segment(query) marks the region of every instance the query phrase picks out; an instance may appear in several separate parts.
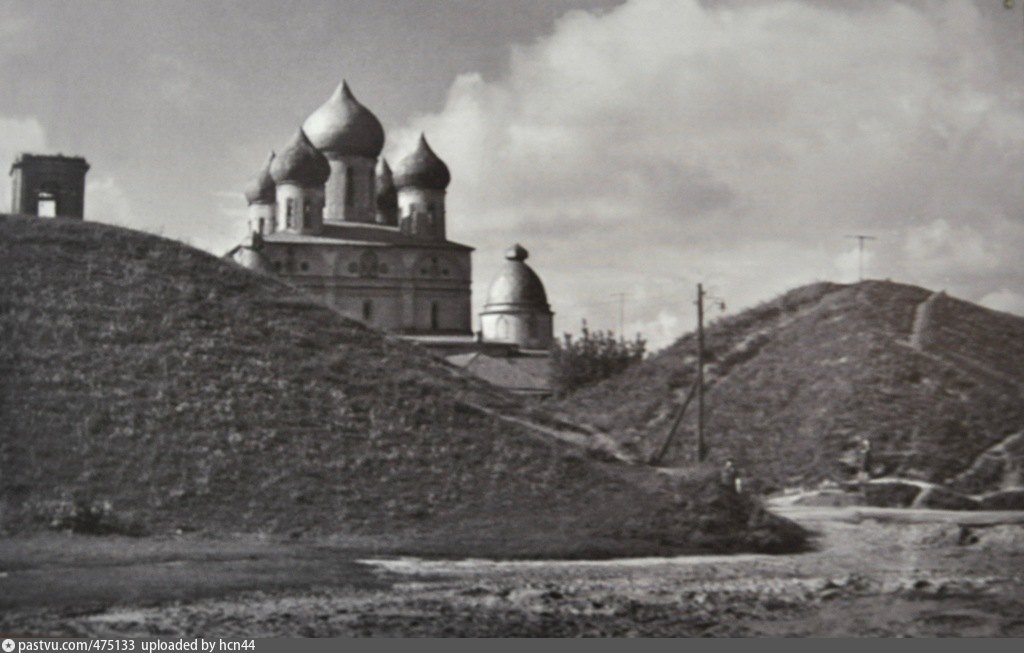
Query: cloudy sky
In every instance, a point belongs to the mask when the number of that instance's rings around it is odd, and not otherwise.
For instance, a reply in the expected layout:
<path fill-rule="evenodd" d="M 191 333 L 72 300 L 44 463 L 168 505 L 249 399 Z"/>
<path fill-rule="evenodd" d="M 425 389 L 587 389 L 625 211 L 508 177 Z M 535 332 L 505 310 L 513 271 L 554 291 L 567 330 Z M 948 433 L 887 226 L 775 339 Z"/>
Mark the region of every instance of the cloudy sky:
<path fill-rule="evenodd" d="M 389 130 L 385 153 L 394 162 L 422 129 L 454 172 L 449 194 L 449 237 L 476 247 L 474 301 L 479 307 L 506 245 L 521 241 L 547 286 L 559 329 L 575 331 L 584 316 L 595 327 L 617 329 L 622 292 L 626 333 L 641 331 L 656 347 L 693 328 L 693 286 L 701 280 L 734 311 L 813 280 L 856 281 L 856 234 L 872 234 L 864 259 L 866 275 L 921 285 L 1024 315 L 1024 2 L 1007 11 L 1002 0 L 866 0 L 840 3 L 821 0 L 414 0 L 80 1 L 0 1 L 0 162 L 22 150 L 82 154 L 91 162 L 86 217 L 160 233 L 221 254 L 244 234 L 245 205 L 239 191 L 271 148 L 279 147 L 343 77 Z"/>

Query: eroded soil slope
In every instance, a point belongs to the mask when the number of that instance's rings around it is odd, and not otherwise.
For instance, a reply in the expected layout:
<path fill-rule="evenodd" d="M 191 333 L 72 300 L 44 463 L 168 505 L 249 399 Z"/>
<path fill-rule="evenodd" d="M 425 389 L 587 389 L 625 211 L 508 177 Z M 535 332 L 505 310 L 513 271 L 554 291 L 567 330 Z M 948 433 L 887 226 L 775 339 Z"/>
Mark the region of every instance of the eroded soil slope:
<path fill-rule="evenodd" d="M 1019 433 L 1024 431 L 1024 319 L 915 287 L 887 282 L 870 281 L 848 286 L 823 283 L 800 288 L 753 309 L 720 320 L 708 329 L 707 405 L 708 435 L 712 459 L 734 458 L 747 477 L 767 489 L 849 477 L 856 467 L 855 447 L 861 438 L 871 438 L 877 474 L 893 474 L 951 484 L 965 491 L 978 492 L 1019 484 L 1022 458 Z M 693 380 L 696 368 L 695 339 L 692 333 L 622 375 L 582 391 L 559 404 L 568 415 L 607 431 L 642 456 L 656 451 Z M 695 411 L 690 410 L 666 461 L 670 464 L 690 460 L 694 449 Z"/>
<path fill-rule="evenodd" d="M 300 296 L 289 286 L 172 241 L 95 223 L 0 216 L 0 468 L 0 528 L 8 533 L 38 530 L 71 519 L 83 505 L 100 511 L 94 526 L 154 533 L 182 530 L 366 535 L 382 549 L 458 555 L 597 555 L 679 550 L 741 550 L 800 546 L 801 530 L 764 512 L 750 500 L 722 492 L 706 474 L 682 481 L 673 489 L 643 470 L 592 460 L 584 450 L 495 417 L 521 410 L 503 395 L 406 343 L 389 339 Z"/>

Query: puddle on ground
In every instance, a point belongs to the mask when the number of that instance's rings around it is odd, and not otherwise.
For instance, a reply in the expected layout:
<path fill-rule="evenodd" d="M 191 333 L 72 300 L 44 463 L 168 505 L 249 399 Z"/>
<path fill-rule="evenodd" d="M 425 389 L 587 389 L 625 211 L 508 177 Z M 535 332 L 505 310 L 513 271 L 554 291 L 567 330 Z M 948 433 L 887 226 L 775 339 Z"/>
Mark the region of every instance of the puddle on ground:
<path fill-rule="evenodd" d="M 734 555 L 697 555 L 670 557 L 621 558 L 602 560 L 563 560 L 559 559 L 525 560 L 492 560 L 484 559 L 438 560 L 410 557 L 383 559 L 362 559 L 357 562 L 377 567 L 389 572 L 407 574 L 483 571 L 505 571 L 528 570 L 644 568 L 662 566 L 720 565 L 772 560 L 778 560 L 779 556 L 760 554 L 738 554 Z"/>

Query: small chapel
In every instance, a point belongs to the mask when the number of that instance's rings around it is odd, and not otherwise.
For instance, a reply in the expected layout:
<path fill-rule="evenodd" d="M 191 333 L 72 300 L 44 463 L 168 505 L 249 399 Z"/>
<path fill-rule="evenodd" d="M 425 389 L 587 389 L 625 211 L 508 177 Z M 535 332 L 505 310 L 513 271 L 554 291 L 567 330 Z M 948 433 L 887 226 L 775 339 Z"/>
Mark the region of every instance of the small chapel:
<path fill-rule="evenodd" d="M 356 99 L 346 82 L 342 82 L 324 104 L 314 110 L 284 146 L 269 156 L 243 193 L 249 209 L 246 238 L 225 255 L 233 261 L 285 280 L 351 318 L 375 328 L 408 337 L 448 357 L 482 354 L 508 359 L 538 354 L 552 345 L 552 314 L 541 279 L 526 263 L 528 251 L 517 243 L 506 251 L 504 266 L 492 283 L 479 321 L 474 325 L 471 301 L 472 247 L 448 239 L 445 196 L 452 177 L 447 166 L 422 134 L 414 149 L 392 166 L 381 156 L 386 134 L 378 118 Z"/>

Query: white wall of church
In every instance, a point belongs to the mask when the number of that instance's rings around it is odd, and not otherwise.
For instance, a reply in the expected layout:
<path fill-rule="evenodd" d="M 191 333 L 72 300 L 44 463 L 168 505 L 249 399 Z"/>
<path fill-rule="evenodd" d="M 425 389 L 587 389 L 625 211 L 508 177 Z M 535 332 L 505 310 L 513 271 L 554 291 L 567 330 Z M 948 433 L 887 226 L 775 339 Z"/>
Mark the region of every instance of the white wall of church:
<path fill-rule="evenodd" d="M 249 205 L 248 210 L 248 215 L 249 229 L 250 233 L 258 233 L 262 235 L 268 235 L 274 232 L 276 216 L 276 208 L 274 204 L 260 203 L 254 203 Z"/>
<path fill-rule="evenodd" d="M 552 315 L 525 311 L 521 312 L 514 312 L 510 311 L 497 313 L 481 313 L 480 320 L 482 334 L 484 341 L 516 344 L 526 349 L 546 349 L 550 347 L 553 335 L 553 326 Z"/>
<path fill-rule="evenodd" d="M 399 247 L 371 247 L 352 244 L 295 244 L 266 241 L 263 252 L 274 271 L 349 317 L 377 328 L 407 333 L 428 332 L 469 334 L 472 330 L 470 291 L 471 268 L 469 252 L 464 250 L 440 250 Z"/>
<path fill-rule="evenodd" d="M 417 291 L 415 299 L 415 315 L 414 319 L 415 329 L 420 331 L 467 332 L 472 328 L 470 302 L 464 293 L 438 290 Z"/>
<path fill-rule="evenodd" d="M 441 190 L 406 187 L 398 190 L 397 196 L 399 208 L 399 221 L 403 231 L 410 235 L 439 240 L 444 240 L 446 236 L 445 215 L 445 191 Z M 420 214 L 419 219 L 411 223 L 407 219 L 415 214 Z"/>
<path fill-rule="evenodd" d="M 277 219 L 276 230 L 297 233 L 306 233 L 310 234 L 319 232 L 322 225 L 324 202 L 324 192 L 322 188 L 305 188 L 289 183 L 279 183 L 276 188 L 276 207 Z"/>

